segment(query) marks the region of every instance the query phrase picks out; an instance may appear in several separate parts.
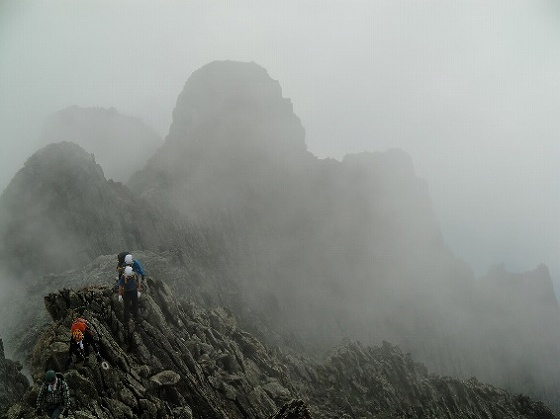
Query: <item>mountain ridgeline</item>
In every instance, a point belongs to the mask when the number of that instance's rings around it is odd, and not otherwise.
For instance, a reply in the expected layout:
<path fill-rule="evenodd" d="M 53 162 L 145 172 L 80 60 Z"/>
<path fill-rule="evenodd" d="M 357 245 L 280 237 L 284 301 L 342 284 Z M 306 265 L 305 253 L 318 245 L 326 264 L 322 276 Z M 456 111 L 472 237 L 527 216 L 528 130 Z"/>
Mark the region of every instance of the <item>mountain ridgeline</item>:
<path fill-rule="evenodd" d="M 44 145 L 66 141 L 76 143 L 95 155 L 97 162 L 104 168 L 105 176 L 116 181 L 124 182 L 145 163 L 162 143 L 161 137 L 152 129 L 144 124 L 140 119 L 120 114 L 115 108 L 106 109 L 102 108 L 83 108 L 76 106 L 72 106 L 57 112 L 49 117 L 43 126 L 40 143 Z"/>
<path fill-rule="evenodd" d="M 93 155 L 74 143 L 62 142 L 45 146 L 29 158 L 4 191 L 0 199 L 0 248 L 3 267 L 16 277 L 22 277 L 44 273 L 57 272 L 80 266 L 101 254 L 114 253 L 125 247 L 134 248 L 160 249 L 188 245 L 190 238 L 186 231 L 186 222 L 169 211 L 164 211 L 156 204 L 139 199 L 122 184 L 105 179 L 103 169 L 97 164 Z"/>
<path fill-rule="evenodd" d="M 256 63 L 213 62 L 194 72 L 186 83 L 173 112 L 173 121 L 164 143 L 125 184 L 105 179 L 104 171 L 89 151 L 88 143 L 55 142 L 34 153 L 0 196 L 0 262 L 7 275 L 33 285 L 45 273 L 59 274 L 66 269 L 83 267 L 97 258 L 131 248 L 158 254 L 172 253 L 176 268 L 145 264 L 151 275 L 165 281 L 174 277 L 173 284 L 208 309 L 226 306 L 246 329 L 264 344 L 298 351 L 307 356 L 317 355 L 348 338 L 370 345 L 381 345 L 384 340 L 399 346 L 436 373 L 464 379 L 471 377 L 535 397 L 558 409 L 560 340 L 560 313 L 546 266 L 538 266 L 535 271 L 515 275 L 498 266 L 483 278 L 476 278 L 468 265 L 448 250 L 432 210 L 427 184 L 416 176 L 411 158 L 402 150 L 347 155 L 342 161 L 316 158 L 306 149 L 304 128 L 276 82 Z M 56 292 L 51 276 L 50 287 L 32 287 L 39 293 Z M 320 395 L 309 392 L 290 391 L 291 396 L 304 394 L 317 401 Z M 334 387 L 352 393 L 350 383 L 337 382 Z M 372 361 L 360 346 L 358 358 Z M 374 385 L 364 376 L 362 386 Z"/>
<path fill-rule="evenodd" d="M 98 368 L 93 360 L 78 362 L 64 376 L 72 391 L 71 412 L 74 418 L 202 418 L 289 419 L 373 417 L 442 418 L 524 418 L 553 419 L 555 415 L 541 402 L 536 402 L 523 395 L 514 395 L 472 378 L 464 381 L 430 374 L 424 366 L 415 362 L 398 348 L 386 342 L 377 347 L 368 347 L 347 339 L 333 347 L 319 362 L 288 350 L 270 349 L 241 327 L 232 313 L 223 307 L 203 307 L 196 296 L 192 299 L 183 297 L 199 287 L 190 280 L 197 274 L 185 276 L 171 274 L 166 282 L 148 277 L 141 303 L 141 317 L 133 332 L 128 331 L 123 320 L 123 310 L 110 287 L 95 284 L 73 290 L 65 289 L 46 295 L 45 306 L 51 318 L 35 347 L 29 362 L 30 374 L 39 383 L 45 368 L 62 369 L 67 356 L 68 326 L 76 313 L 88 317 L 100 340 L 100 352 L 110 365 L 109 369 Z M 4 398 L 12 401 L 2 419 L 30 419 L 35 417 L 33 405 L 39 386 L 31 386 L 18 398 L 13 390 L 25 391 L 24 378 L 8 360 L 6 366 L 6 388 L 13 389 Z M 108 273 L 113 270 L 113 259 L 103 256 L 86 266 L 84 270 Z M 156 266 L 168 263 L 173 254 L 140 253 L 141 257 Z M 58 284 L 75 283 L 81 272 L 69 271 L 54 278 Z M 0 390 L 0 408 L 3 400 Z M 0 357 L 0 373 L 3 367 Z"/>

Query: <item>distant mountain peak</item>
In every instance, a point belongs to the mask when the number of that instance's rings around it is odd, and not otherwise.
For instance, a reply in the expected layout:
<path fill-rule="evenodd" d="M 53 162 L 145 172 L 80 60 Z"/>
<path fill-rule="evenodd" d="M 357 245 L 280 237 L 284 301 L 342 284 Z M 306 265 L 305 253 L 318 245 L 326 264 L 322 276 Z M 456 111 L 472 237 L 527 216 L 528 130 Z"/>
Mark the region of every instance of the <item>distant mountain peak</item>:
<path fill-rule="evenodd" d="M 88 182 L 105 181 L 103 170 L 96 162 L 93 154 L 87 152 L 80 146 L 72 142 L 64 141 L 57 143 L 52 143 L 38 150 L 26 161 L 23 168 L 18 172 L 5 190 L 3 195 L 9 195 L 14 193 L 21 197 L 21 193 L 28 194 L 32 191 L 39 193 L 43 192 L 46 185 L 63 182 L 67 185 L 74 185 L 79 188 L 78 183 L 84 180 Z"/>
<path fill-rule="evenodd" d="M 181 199 L 177 207 L 185 210 L 185 198 L 194 194 L 207 198 L 209 203 L 223 202 L 225 195 L 240 196 L 248 189 L 259 189 L 263 179 L 282 178 L 284 173 L 294 170 L 313 157 L 307 150 L 305 142 L 305 132 L 300 120 L 294 113 L 291 101 L 283 97 L 279 82 L 271 78 L 264 68 L 252 62 L 216 61 L 203 66 L 192 74 L 179 95 L 173 114 L 173 121 L 164 144 L 144 168 L 126 183 L 134 192 L 148 196 L 172 195 Z"/>
<path fill-rule="evenodd" d="M 173 121 L 166 143 L 184 143 L 190 153 L 223 158 L 222 153 L 233 154 L 237 157 L 250 156 L 251 152 L 258 156 L 272 160 L 279 159 L 291 159 L 306 155 L 305 132 L 298 117 L 294 114 L 292 105 L 290 100 L 282 96 L 282 90 L 278 81 L 272 79 L 264 68 L 253 62 L 215 61 L 200 68 L 192 74 L 178 98 L 173 114 Z"/>

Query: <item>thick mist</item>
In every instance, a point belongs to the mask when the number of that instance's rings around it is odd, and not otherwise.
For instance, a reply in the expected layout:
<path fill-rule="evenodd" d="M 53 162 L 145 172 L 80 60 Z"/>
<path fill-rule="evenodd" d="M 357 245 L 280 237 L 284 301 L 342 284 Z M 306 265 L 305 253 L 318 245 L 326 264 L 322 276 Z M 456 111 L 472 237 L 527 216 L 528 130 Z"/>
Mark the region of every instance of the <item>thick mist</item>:
<path fill-rule="evenodd" d="M 316 354 L 349 336 L 372 345 L 386 340 L 396 343 L 437 373 L 467 378 L 473 375 L 482 380 L 555 401 L 555 360 L 560 355 L 559 310 L 548 269 L 543 265 L 525 274 L 513 274 L 502 267 L 479 279 L 467 262 L 456 256 L 445 242 L 432 203 L 427 182 L 416 174 L 412 158 L 400 148 L 382 152 L 349 154 L 340 162 L 333 159 L 319 159 L 306 150 L 300 121 L 277 84 L 259 64 L 217 60 L 195 71 L 178 97 L 170 132 L 163 147 L 127 185 L 138 195 L 173 207 L 192 221 L 214 227 L 221 235 L 234 269 L 226 276 L 241 287 L 244 304 L 294 340 L 298 346 Z"/>
<path fill-rule="evenodd" d="M 26 296 L 25 285 L 12 275 L 8 273 L 3 269 L 0 269 L 0 339 L 2 339 L 4 343 L 4 351 L 7 357 L 13 357 L 13 348 L 9 345 L 6 344 L 13 336 L 14 329 L 13 325 L 17 323 L 19 313 L 14 309 L 13 304 L 14 301 L 21 301 Z"/>
<path fill-rule="evenodd" d="M 2 157 L 0 177 L 4 189 L 36 148 L 50 141 L 76 140 L 101 161 L 111 147 L 128 162 L 126 169 L 106 159 L 102 172 L 122 181 L 148 161 L 151 165 L 128 181 L 127 186 L 140 197 L 175 204 L 172 210 L 186 213 L 187 221 L 207 222 L 218 231 L 227 225 L 223 240 L 238 265 L 232 275 L 247 292 L 246 299 L 274 322 L 325 346 L 347 335 L 373 344 L 386 339 L 401 345 L 437 371 L 461 376 L 471 373 L 494 382 L 531 387 L 540 395 L 555 388 L 550 366 L 558 356 L 557 310 L 549 280 L 559 280 L 560 227 L 559 115 L 560 25 L 558 4 L 543 2 L 444 3 L 438 2 L 355 2 L 327 5 L 311 1 L 268 6 L 252 3 L 143 3 L 133 6 L 129 3 L 5 2 L 0 7 L 0 68 Z M 76 241 L 53 247 L 61 270 L 67 248 L 80 250 L 82 259 L 73 258 L 75 266 L 121 247 L 129 229 L 113 206 L 106 206 L 102 215 L 80 200 L 80 208 L 108 232 L 99 243 L 79 242 L 83 226 L 74 216 Z M 213 80 L 194 92 L 185 81 L 215 59 L 261 65 L 275 82 L 254 76 L 248 87 L 222 96 L 227 86 Z M 82 123 L 67 109 L 110 111 L 158 133 L 145 143 L 127 124 L 121 132 L 104 117 Z M 66 198 L 83 193 L 112 203 L 123 191 L 100 175 L 98 184 L 76 183 Z M 35 246 L 25 210 L 13 212 L 20 217 L 14 228 L 37 254 L 52 260 L 42 244 Z M 149 240 L 134 232 L 137 248 L 169 246 L 167 237 Z M 118 206 L 124 215 L 134 208 L 147 224 L 160 214 L 146 214 L 133 202 Z M 21 208 L 33 209 L 34 193 L 46 190 L 36 181 Z M 537 384 L 522 381 L 519 364 L 540 380 Z M 158 143 L 157 136 L 167 141 L 152 159 L 145 149 Z M 79 134 L 99 126 L 101 130 L 81 139 Z M 152 225 L 154 235 L 167 236 L 158 225 Z M 55 235 L 48 217 L 44 231 Z M 49 206 L 53 220 L 61 213 Z M 25 255 L 16 261 L 25 269 Z M 70 169 L 65 178 L 82 172 Z M 267 107 L 270 97 L 281 99 Z"/>
<path fill-rule="evenodd" d="M 519 272 L 531 270 L 541 262 L 547 265 L 555 282 L 559 280 L 560 222 L 558 116 L 560 109 L 558 74 L 560 66 L 560 20 L 558 3 L 549 1 L 444 2 L 354 1 L 337 4 L 309 1 L 267 5 L 250 2 L 165 2 L 119 3 L 101 1 L 90 4 L 61 1 L 44 2 L 7 0 L 0 5 L 0 67 L 2 160 L 0 166 L 0 184 L 3 189 L 35 148 L 48 115 L 70 106 L 115 108 L 122 114 L 139 117 L 162 137 L 167 135 L 177 93 L 194 70 L 216 59 L 254 61 L 265 67 L 282 85 L 305 129 L 308 149 L 317 156 L 342 159 L 345 154 L 399 147 L 410 153 L 419 176 L 426 179 L 443 236 L 457 255 L 466 259 L 478 275 L 484 275 L 491 265 L 504 262 L 507 268 Z"/>

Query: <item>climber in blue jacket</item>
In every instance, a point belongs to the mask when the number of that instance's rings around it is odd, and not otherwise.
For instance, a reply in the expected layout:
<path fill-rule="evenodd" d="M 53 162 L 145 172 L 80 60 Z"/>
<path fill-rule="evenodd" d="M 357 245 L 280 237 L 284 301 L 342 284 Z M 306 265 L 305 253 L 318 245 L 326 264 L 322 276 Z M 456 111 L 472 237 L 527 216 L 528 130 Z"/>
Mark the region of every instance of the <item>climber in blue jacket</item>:
<path fill-rule="evenodd" d="M 125 266 L 131 266 L 133 271 L 136 275 L 140 284 L 144 282 L 144 279 L 145 273 L 139 261 L 138 260 L 133 258 L 131 254 L 127 254 L 124 259 L 124 262 Z"/>

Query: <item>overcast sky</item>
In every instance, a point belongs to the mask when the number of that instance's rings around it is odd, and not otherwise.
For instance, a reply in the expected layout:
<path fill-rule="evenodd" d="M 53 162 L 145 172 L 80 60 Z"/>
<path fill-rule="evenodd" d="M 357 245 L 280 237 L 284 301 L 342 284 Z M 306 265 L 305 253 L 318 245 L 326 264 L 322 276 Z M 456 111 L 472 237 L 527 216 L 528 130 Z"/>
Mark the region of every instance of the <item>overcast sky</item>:
<path fill-rule="evenodd" d="M 41 125 L 48 114 L 72 105 L 112 107 L 125 114 L 140 117 L 164 137 L 168 131 L 175 102 L 191 72 L 214 60 L 256 61 L 279 82 L 305 127 L 308 149 L 319 157 L 341 159 L 345 154 L 399 147 L 411 154 L 418 175 L 428 182 L 435 211 L 445 239 L 456 255 L 466 260 L 480 276 L 493 264 L 503 262 L 510 271 L 527 271 L 544 262 L 550 269 L 558 292 L 560 285 L 560 4 L 557 0 L 442 1 L 327 1 L 288 0 L 280 1 L 46 1 L 0 0 L 0 190 L 36 149 Z"/>

